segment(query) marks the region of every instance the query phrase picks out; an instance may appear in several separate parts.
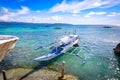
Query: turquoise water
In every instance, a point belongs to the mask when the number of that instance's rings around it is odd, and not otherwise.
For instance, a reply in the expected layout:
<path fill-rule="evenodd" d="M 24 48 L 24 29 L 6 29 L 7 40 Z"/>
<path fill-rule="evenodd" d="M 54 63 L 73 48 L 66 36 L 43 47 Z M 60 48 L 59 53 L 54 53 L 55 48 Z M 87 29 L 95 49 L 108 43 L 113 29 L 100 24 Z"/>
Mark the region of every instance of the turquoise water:
<path fill-rule="evenodd" d="M 66 62 L 65 67 L 65 71 L 66 73 L 75 75 L 79 77 L 80 79 L 81 80 L 119 80 L 120 78 L 120 57 L 116 56 L 113 51 L 113 49 L 120 41 L 120 27 L 105 28 L 102 28 L 105 26 L 101 26 L 81 25 L 77 26 L 71 25 L 61 25 L 55 24 L 57 25 L 41 24 L 0 24 L 0 35 L 6 34 L 18 36 L 19 38 L 19 40 L 16 45 L 14 49 L 7 55 L 2 63 L 5 63 L 1 65 L 2 70 L 3 69 L 7 69 L 19 67 L 22 68 L 35 68 L 35 67 L 39 68 L 44 65 L 44 66 L 48 66 L 52 65 L 56 71 L 57 70 L 60 71 L 60 66 L 62 61 L 64 61 Z M 76 48 L 71 48 L 69 51 L 62 55 L 50 61 L 44 62 L 37 62 L 32 60 L 37 57 L 47 53 L 49 50 L 50 49 L 46 48 L 36 50 L 34 50 L 40 46 L 47 46 L 52 42 L 56 41 L 56 39 L 60 36 L 65 34 L 65 32 L 67 32 L 66 34 L 73 33 L 73 30 L 76 29 L 77 34 L 80 35 L 80 47 Z M 53 29 L 56 27 L 60 27 L 62 29 Z M 74 55 L 77 54 L 78 56 Z"/>

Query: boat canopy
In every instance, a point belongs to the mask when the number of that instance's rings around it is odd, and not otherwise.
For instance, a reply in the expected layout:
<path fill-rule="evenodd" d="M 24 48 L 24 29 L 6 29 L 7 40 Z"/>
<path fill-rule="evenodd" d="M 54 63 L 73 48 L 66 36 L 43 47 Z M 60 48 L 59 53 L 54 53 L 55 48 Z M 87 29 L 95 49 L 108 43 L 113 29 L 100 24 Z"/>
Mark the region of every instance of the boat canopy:
<path fill-rule="evenodd" d="M 61 42 L 65 44 L 69 43 L 71 40 L 69 36 L 66 36 L 62 38 L 61 37 L 60 42 Z"/>
<path fill-rule="evenodd" d="M 80 36 L 76 35 L 72 35 L 68 36 L 64 36 L 59 40 L 61 44 L 65 43 L 63 44 L 68 44 L 70 42 L 74 39 L 76 39 Z"/>

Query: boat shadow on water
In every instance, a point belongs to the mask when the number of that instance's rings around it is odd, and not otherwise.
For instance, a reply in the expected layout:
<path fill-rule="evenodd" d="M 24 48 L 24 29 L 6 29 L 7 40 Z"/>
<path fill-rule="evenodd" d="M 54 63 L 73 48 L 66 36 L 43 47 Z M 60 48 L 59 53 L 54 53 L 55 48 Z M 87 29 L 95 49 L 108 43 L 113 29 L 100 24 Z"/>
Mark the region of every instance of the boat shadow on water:
<path fill-rule="evenodd" d="M 20 78 L 19 80 L 22 80 L 35 72 L 41 69 L 42 69 L 47 66 L 51 63 L 54 62 L 64 55 L 65 54 L 61 54 L 61 55 L 54 58 L 50 60 L 46 61 L 38 61 L 39 64 L 37 66 L 33 67 L 33 69 L 29 72 Z"/>

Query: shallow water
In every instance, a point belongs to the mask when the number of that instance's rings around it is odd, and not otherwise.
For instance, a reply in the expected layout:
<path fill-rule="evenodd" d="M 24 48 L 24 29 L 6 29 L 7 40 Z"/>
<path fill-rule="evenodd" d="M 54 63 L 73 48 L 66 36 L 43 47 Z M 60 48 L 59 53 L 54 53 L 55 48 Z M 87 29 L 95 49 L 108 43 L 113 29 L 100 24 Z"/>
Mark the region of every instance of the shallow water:
<path fill-rule="evenodd" d="M 21 68 L 35 68 L 35 67 L 39 68 L 42 66 L 50 66 L 54 67 L 54 70 L 58 70 L 59 72 L 60 68 L 61 62 L 64 61 L 66 62 L 65 67 L 65 71 L 66 73 L 75 75 L 79 77 L 80 79 L 81 80 L 119 80 L 120 78 L 120 57 L 116 56 L 113 51 L 113 49 L 120 41 L 120 27 L 104 28 L 103 27 L 105 26 L 100 26 L 82 25 L 78 26 L 70 25 L 52 25 L 46 24 L 47 26 L 40 24 L 22 24 L 16 25 L 18 24 L 13 24 L 9 25 L 1 24 L 0 27 L 0 33 L 1 35 L 6 34 L 18 36 L 20 39 L 17 43 L 15 47 L 5 58 L 3 62 L 5 64 L 1 64 L 1 69 L 5 69 L 16 68 L 16 67 Z M 65 32 L 67 32 L 66 34 L 73 33 L 73 30 L 76 29 L 77 34 L 80 35 L 80 47 L 76 48 L 72 48 L 65 54 L 62 55 L 50 61 L 46 62 L 37 62 L 33 60 L 35 58 L 42 55 L 47 53 L 49 50 L 50 49 L 46 48 L 35 50 L 40 46 L 48 46 L 48 44 L 49 44 L 56 41 L 58 37 L 65 34 Z M 61 27 L 61 29 L 56 29 L 53 27 Z"/>

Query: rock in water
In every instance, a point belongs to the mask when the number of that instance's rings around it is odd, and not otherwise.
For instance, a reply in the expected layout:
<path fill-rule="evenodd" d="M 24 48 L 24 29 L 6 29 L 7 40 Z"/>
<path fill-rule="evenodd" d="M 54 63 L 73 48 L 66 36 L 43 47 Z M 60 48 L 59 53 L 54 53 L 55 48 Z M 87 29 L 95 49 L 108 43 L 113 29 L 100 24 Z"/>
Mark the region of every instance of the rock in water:
<path fill-rule="evenodd" d="M 118 43 L 116 47 L 112 50 L 114 50 L 114 53 L 119 54 L 120 54 L 120 43 Z"/>

